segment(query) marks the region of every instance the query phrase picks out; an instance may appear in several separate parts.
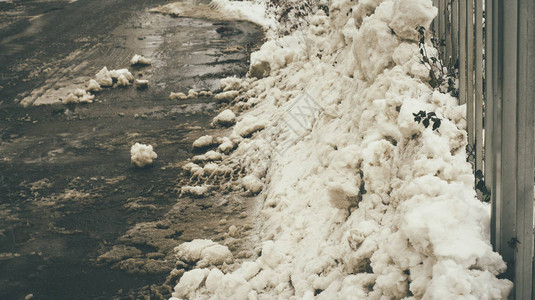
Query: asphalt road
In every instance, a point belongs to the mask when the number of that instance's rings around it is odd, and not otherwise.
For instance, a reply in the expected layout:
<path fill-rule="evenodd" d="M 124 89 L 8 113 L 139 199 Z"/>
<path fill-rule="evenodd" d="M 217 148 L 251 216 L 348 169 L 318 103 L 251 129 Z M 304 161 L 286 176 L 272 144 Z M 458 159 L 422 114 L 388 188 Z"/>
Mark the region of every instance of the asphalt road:
<path fill-rule="evenodd" d="M 173 220 L 173 225 L 163 225 L 157 221 L 169 217 L 169 211 L 177 202 L 178 165 L 191 155 L 191 142 L 210 131 L 208 124 L 221 108 L 209 97 L 180 102 L 168 99 L 168 93 L 193 89 L 216 90 L 219 79 L 231 75 L 243 76 L 247 72 L 248 56 L 246 49 L 258 44 L 262 38 L 261 29 L 249 23 L 178 18 L 149 13 L 148 9 L 167 2 L 163 0 L 138 0 L 21 1 L 0 1 L 0 271 L 0 299 L 22 299 L 31 294 L 37 299 L 126 299 L 148 296 L 148 286 L 161 284 L 174 263 L 166 259 L 174 243 L 217 234 L 219 229 L 205 225 L 220 217 L 230 219 L 237 210 L 212 207 L 208 198 L 202 206 L 185 204 L 180 211 L 190 217 Z M 26 97 L 90 78 L 104 66 L 113 69 L 129 67 L 135 76 L 150 80 L 149 89 L 139 90 L 132 87 L 108 89 L 96 95 L 95 103 L 41 106 L 24 108 L 17 102 Z M 135 141 L 154 145 L 159 157 L 151 168 L 139 170 L 130 165 L 129 149 Z M 150 223 L 156 231 L 163 228 L 171 233 L 156 247 L 142 238 L 120 238 L 130 229 L 141 223 Z M 119 244 L 135 252 L 106 263 L 96 263 L 98 257 Z M 131 68 L 128 61 L 135 54 L 142 54 L 153 59 L 152 66 Z M 240 45 L 239 51 L 221 51 Z"/>

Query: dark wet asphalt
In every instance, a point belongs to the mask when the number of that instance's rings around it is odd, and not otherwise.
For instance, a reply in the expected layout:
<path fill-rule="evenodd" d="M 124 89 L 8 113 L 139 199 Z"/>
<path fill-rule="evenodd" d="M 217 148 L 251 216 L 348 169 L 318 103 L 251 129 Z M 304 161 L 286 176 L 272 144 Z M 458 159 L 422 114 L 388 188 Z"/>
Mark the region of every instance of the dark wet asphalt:
<path fill-rule="evenodd" d="M 180 171 L 175 166 L 191 155 L 190 147 L 193 139 L 205 134 L 210 121 L 220 108 L 209 98 L 181 101 L 166 99 L 170 92 L 183 91 L 193 88 L 215 90 L 220 78 L 231 75 L 243 76 L 248 67 L 246 50 L 224 54 L 221 50 L 233 46 L 254 47 L 262 37 L 260 29 L 246 22 L 224 22 L 171 17 L 148 13 L 147 9 L 168 1 L 162 0 L 80 0 L 70 4 L 65 1 L 16 1 L 0 3 L 0 100 L 0 271 L 0 299 L 22 299 L 30 293 L 37 299 L 101 299 L 142 297 L 146 285 L 163 281 L 168 270 L 164 268 L 158 272 L 130 272 L 107 265 L 97 266 L 93 263 L 96 257 L 110 249 L 122 234 L 137 223 L 155 221 L 162 217 L 177 200 L 176 187 Z M 136 53 L 153 58 L 153 66 L 132 69 L 132 73 L 150 81 L 150 88 L 138 91 L 132 87 L 109 89 L 98 94 L 95 103 L 84 105 L 59 105 L 22 108 L 16 102 L 42 86 L 49 88 L 86 76 L 91 77 L 104 66 L 112 69 L 129 67 L 129 59 Z M 141 170 L 132 167 L 129 160 L 129 148 L 134 142 L 151 143 L 159 156 L 153 167 Z M 126 208 L 133 199 L 143 199 L 141 209 Z M 232 28 L 231 35 L 220 35 L 216 30 L 222 26 Z M 143 252 L 150 250 L 138 245 Z"/>

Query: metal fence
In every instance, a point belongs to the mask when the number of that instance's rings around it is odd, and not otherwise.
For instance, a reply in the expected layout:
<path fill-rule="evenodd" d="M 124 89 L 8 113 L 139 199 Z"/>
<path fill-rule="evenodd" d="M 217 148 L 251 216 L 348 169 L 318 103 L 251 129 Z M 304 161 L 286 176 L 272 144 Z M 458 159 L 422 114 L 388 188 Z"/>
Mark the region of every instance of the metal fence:
<path fill-rule="evenodd" d="M 466 104 L 469 160 L 473 163 L 479 197 L 490 200 L 492 209 L 491 228 L 491 241 L 495 250 L 499 252 L 509 266 L 504 276 L 514 282 L 514 289 L 509 299 L 535 299 L 534 224 L 533 214 L 534 168 L 534 149 L 535 45 L 535 0 L 432 0 L 439 11 L 433 25 L 435 35 L 440 42 L 438 46 L 446 66 L 455 69 L 458 82 L 460 104 Z"/>

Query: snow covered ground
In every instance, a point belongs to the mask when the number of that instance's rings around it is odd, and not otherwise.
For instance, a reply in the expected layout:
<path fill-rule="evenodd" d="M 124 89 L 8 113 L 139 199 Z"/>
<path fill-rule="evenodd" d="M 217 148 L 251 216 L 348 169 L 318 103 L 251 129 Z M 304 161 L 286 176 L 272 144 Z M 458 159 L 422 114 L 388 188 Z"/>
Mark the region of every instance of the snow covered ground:
<path fill-rule="evenodd" d="M 290 16 L 289 21 L 306 25 L 280 36 L 280 28 L 289 24 L 276 23 L 284 9 L 260 0 L 253 3 L 216 0 L 215 7 L 223 12 L 233 11 L 236 16 L 245 14 L 249 6 L 264 7 L 264 11 L 257 21 L 269 32 L 267 42 L 251 56 L 250 76 L 262 78 L 231 79 L 221 82 L 225 93 L 234 91 L 229 109 L 236 115 L 236 124 L 228 138 L 218 139 L 227 143 L 222 160 L 210 164 L 226 165 L 241 164 L 248 174 L 237 182 L 251 192 L 261 204 L 258 212 L 259 240 L 253 257 L 246 261 L 234 260 L 225 248 L 203 240 L 179 247 L 177 257 L 195 257 L 203 262 L 184 274 L 175 289 L 174 299 L 505 299 L 512 286 L 511 282 L 496 277 L 507 268 L 500 256 L 492 250 L 489 240 L 490 206 L 476 199 L 472 169 L 466 158 L 465 106 L 459 106 L 457 99 L 430 88 L 427 68 L 420 63 L 417 26 L 428 28 L 437 11 L 430 0 L 334 0 L 307 16 Z M 441 122 L 435 129 L 414 121 L 413 113 L 432 111 Z M 247 18 L 255 21 L 257 10 Z M 209 246 L 218 251 L 203 251 Z M 191 164 L 192 170 L 202 168 Z"/>

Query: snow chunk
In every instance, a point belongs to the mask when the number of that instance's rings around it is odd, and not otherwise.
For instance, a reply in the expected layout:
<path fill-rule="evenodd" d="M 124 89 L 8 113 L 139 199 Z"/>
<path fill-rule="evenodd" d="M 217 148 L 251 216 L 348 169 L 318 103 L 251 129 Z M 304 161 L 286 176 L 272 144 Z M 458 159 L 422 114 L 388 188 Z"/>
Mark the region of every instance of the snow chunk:
<path fill-rule="evenodd" d="M 179 282 L 175 287 L 175 292 L 173 293 L 173 297 L 180 298 L 190 298 L 195 291 L 199 288 L 209 273 L 209 269 L 203 268 L 205 269 L 195 269 L 184 273 Z"/>
<path fill-rule="evenodd" d="M 92 103 L 95 96 L 88 93 L 85 90 L 81 89 L 76 89 L 74 92 L 69 94 L 66 99 L 63 100 L 63 103 Z"/>
<path fill-rule="evenodd" d="M 237 91 L 226 91 L 228 92 L 223 92 L 215 95 L 214 98 L 216 100 L 220 102 L 229 102 L 235 98 L 239 95 L 239 92 Z"/>
<path fill-rule="evenodd" d="M 132 58 L 130 62 L 131 62 L 131 65 L 151 65 L 152 62 L 151 59 L 145 57 L 137 54 L 135 54 Z"/>
<path fill-rule="evenodd" d="M 232 151 L 235 145 L 228 137 L 224 137 L 222 140 L 221 144 L 218 147 L 218 151 L 222 152 L 220 153 L 228 154 Z"/>
<path fill-rule="evenodd" d="M 241 121 L 237 123 L 234 129 L 234 132 L 238 134 L 239 136 L 244 137 L 248 137 L 252 135 L 254 133 L 258 131 L 263 130 L 266 126 L 266 121 L 262 119 L 256 117 L 250 116 L 245 116 Z"/>
<path fill-rule="evenodd" d="M 176 92 L 178 93 L 171 92 L 169 98 L 169 99 L 174 100 L 181 100 L 188 99 L 188 96 L 185 94 L 181 92 Z"/>
<path fill-rule="evenodd" d="M 86 90 L 86 91 L 91 92 L 98 92 L 102 90 L 101 86 L 100 85 L 96 80 L 92 79 L 89 82 L 88 86 Z"/>
<path fill-rule="evenodd" d="M 203 168 L 198 165 L 194 163 L 190 162 L 183 166 L 182 169 L 189 173 L 189 174 L 196 175 L 202 175 L 203 173 Z"/>
<path fill-rule="evenodd" d="M 200 136 L 197 140 L 194 141 L 192 145 L 193 149 L 199 149 L 209 147 L 215 144 L 216 142 L 216 141 L 213 136 L 210 135 Z"/>
<path fill-rule="evenodd" d="M 149 81 L 147 80 L 137 79 L 134 82 L 134 86 L 135 84 L 136 88 L 140 89 L 147 88 L 149 83 Z"/>
<path fill-rule="evenodd" d="M 131 73 L 128 69 L 124 68 L 122 69 L 113 70 L 109 71 L 110 76 L 114 79 L 119 80 L 119 79 L 122 75 L 124 79 L 128 81 L 133 81 L 134 79 L 133 75 Z"/>
<path fill-rule="evenodd" d="M 95 76 L 95 79 L 97 83 L 101 86 L 105 87 L 109 87 L 113 85 L 113 79 L 110 72 L 108 71 L 107 67 L 103 67 Z"/>
<path fill-rule="evenodd" d="M 184 243 L 175 248 L 176 257 L 181 261 L 193 263 L 197 263 L 197 267 L 201 268 L 212 265 L 220 265 L 224 263 L 232 263 L 234 259 L 233 256 L 228 247 L 221 245 L 211 240 L 203 239 L 196 239 L 190 242 Z"/>
<path fill-rule="evenodd" d="M 194 98 L 198 97 L 199 93 L 193 89 L 190 89 L 188 92 L 188 98 Z"/>
<path fill-rule="evenodd" d="M 213 95 L 214 94 L 210 91 L 200 91 L 199 94 L 200 97 L 212 97 Z"/>
<path fill-rule="evenodd" d="M 395 1 L 394 8 L 395 13 L 392 18 L 389 25 L 399 38 L 417 41 L 418 37 L 417 27 L 422 26 L 430 30 L 430 24 L 437 14 L 438 10 L 433 4 L 431 0 L 406 0 L 402 1 Z"/>
<path fill-rule="evenodd" d="M 213 119 L 212 124 L 215 125 L 226 126 L 230 126 L 234 124 L 236 120 L 236 116 L 230 109 L 226 109 L 220 113 Z"/>
<path fill-rule="evenodd" d="M 137 166 L 138 167 L 144 167 L 153 163 L 153 160 L 157 158 L 157 154 L 153 151 L 153 149 L 152 145 L 146 145 L 138 143 L 135 143 L 131 148 L 131 162 Z"/>
<path fill-rule="evenodd" d="M 130 83 L 126 76 L 124 75 L 126 74 L 121 74 L 117 79 L 117 86 L 126 86 L 130 85 Z"/>
<path fill-rule="evenodd" d="M 264 186 L 262 182 L 254 175 L 248 175 L 243 178 L 242 179 L 242 183 L 245 188 L 252 193 L 255 194 L 259 193 L 263 188 Z"/>
<path fill-rule="evenodd" d="M 184 186 L 182 187 L 181 188 L 181 193 L 184 194 L 196 197 L 200 197 L 207 196 L 205 195 L 209 192 L 209 188 L 206 186 Z"/>
<path fill-rule="evenodd" d="M 232 90 L 239 90 L 242 86 L 242 79 L 235 77 L 226 77 L 228 78 L 221 79 L 220 82 L 220 86 L 223 91 L 224 92 Z"/>

